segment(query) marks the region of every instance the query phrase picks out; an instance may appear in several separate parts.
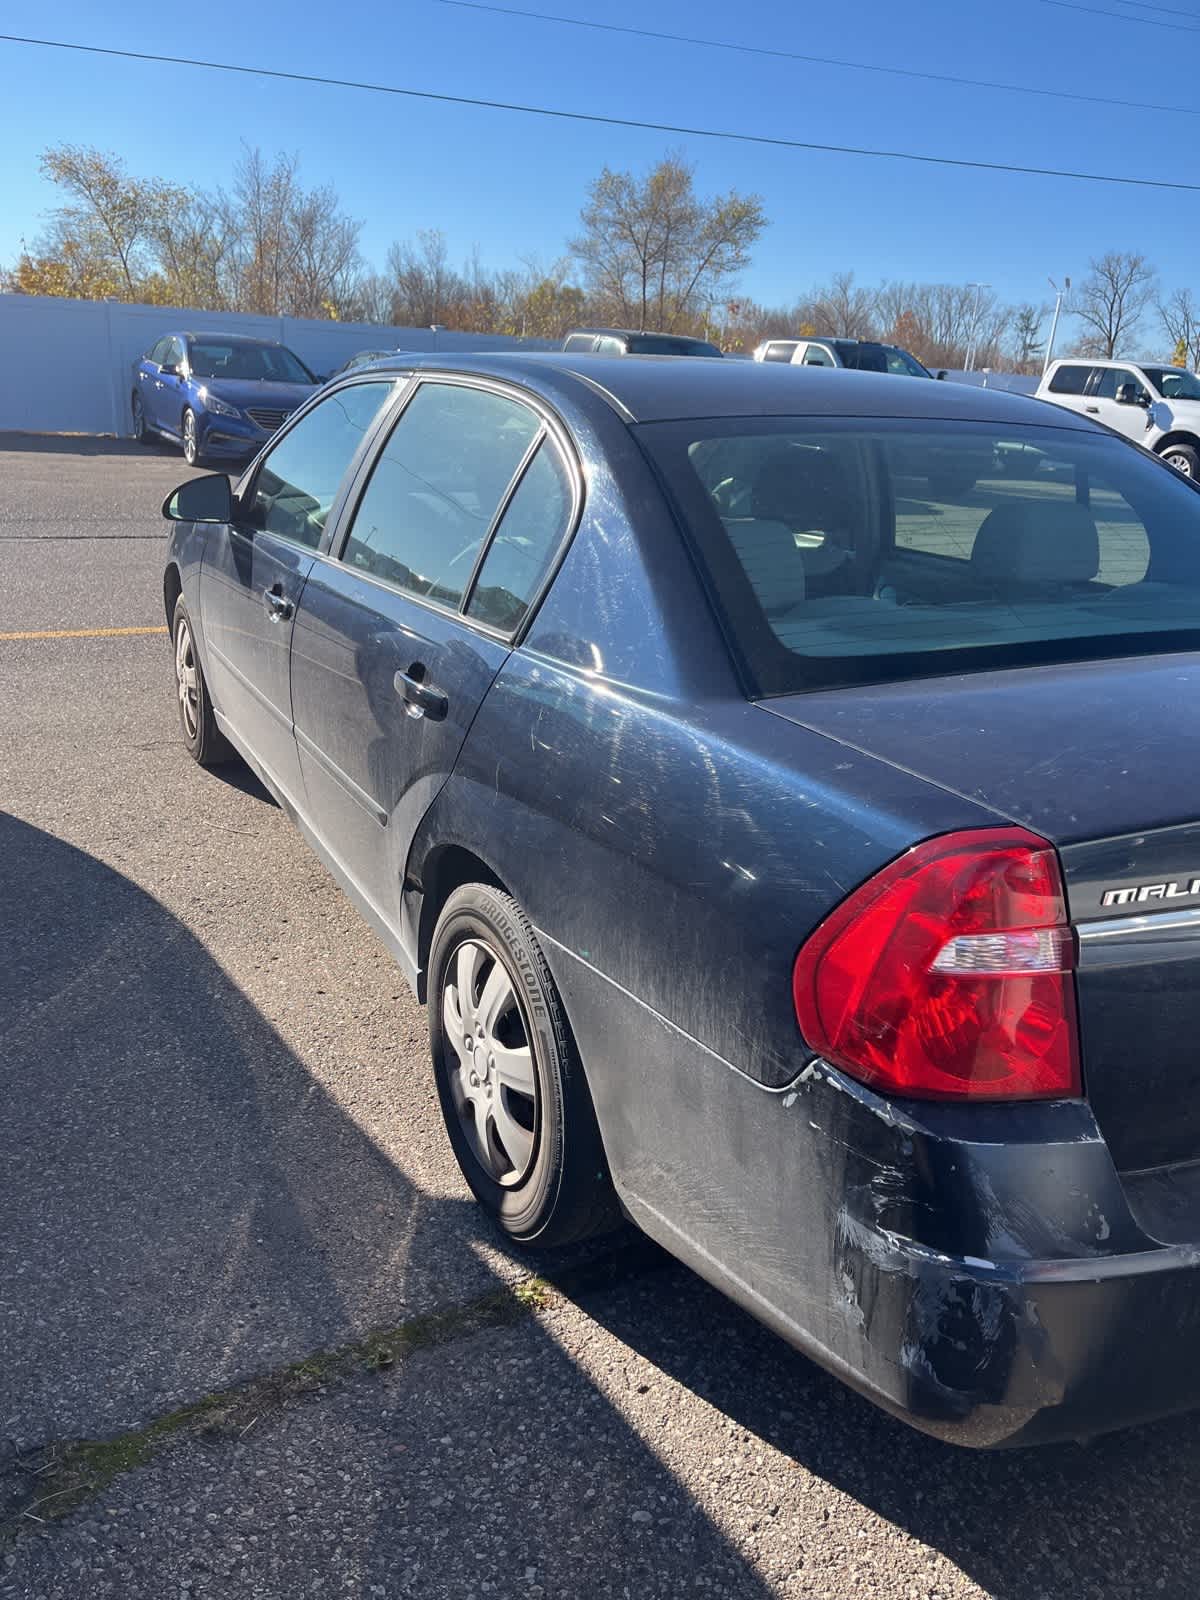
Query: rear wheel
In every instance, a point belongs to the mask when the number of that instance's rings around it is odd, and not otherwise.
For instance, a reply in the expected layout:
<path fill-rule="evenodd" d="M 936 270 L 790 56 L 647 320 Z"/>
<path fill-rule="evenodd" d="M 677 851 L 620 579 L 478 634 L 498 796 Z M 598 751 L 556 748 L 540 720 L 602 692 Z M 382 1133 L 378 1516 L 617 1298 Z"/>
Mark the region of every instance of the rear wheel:
<path fill-rule="evenodd" d="M 571 1243 L 618 1226 L 620 1218 L 580 1060 L 551 975 L 526 917 L 513 899 L 490 886 L 475 883 L 456 890 L 446 903 L 435 931 L 430 959 L 429 1024 L 435 1078 L 450 1141 L 463 1174 L 479 1202 L 505 1232 L 518 1241 L 548 1247 Z"/>
<path fill-rule="evenodd" d="M 217 726 L 196 648 L 193 625 L 181 595 L 176 603 L 173 622 L 174 657 L 177 695 L 181 727 L 190 754 L 201 766 L 215 766 L 233 759 L 234 751 Z"/>
<path fill-rule="evenodd" d="M 140 444 L 145 444 L 149 442 L 149 434 L 146 421 L 143 401 L 138 393 L 134 392 L 131 397 L 131 408 L 133 427 L 133 439 Z"/>
<path fill-rule="evenodd" d="M 1169 445 L 1161 453 L 1161 458 L 1177 471 L 1194 482 L 1200 482 L 1200 451 L 1189 445 Z"/>

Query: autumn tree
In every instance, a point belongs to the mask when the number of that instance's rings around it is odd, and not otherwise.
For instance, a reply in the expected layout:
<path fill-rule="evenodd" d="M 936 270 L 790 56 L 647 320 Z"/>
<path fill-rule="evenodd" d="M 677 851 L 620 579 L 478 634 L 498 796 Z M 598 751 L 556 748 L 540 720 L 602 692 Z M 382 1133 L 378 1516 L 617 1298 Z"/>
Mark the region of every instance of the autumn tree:
<path fill-rule="evenodd" d="M 877 315 L 875 292 L 855 285 L 855 274 L 851 272 L 837 273 L 829 286 L 816 291 L 806 309 L 802 320 L 811 324 L 815 331 L 839 337 L 858 339 L 870 338 L 874 335 Z"/>
<path fill-rule="evenodd" d="M 352 300 L 362 266 L 357 243 L 362 224 L 343 215 L 332 185 L 306 190 L 300 180 L 297 156 L 280 154 L 268 163 L 258 148 L 246 147 L 235 169 L 232 194 L 219 196 L 220 208 L 232 234 L 230 308 L 264 314 L 306 317 L 337 317 Z"/>
<path fill-rule="evenodd" d="M 1173 362 L 1200 371 L 1200 307 L 1189 288 L 1177 289 L 1166 301 L 1159 301 L 1156 308 L 1165 335 L 1173 350 Z"/>
<path fill-rule="evenodd" d="M 1080 287 L 1072 309 L 1085 329 L 1079 353 L 1111 359 L 1119 353 L 1126 354 L 1137 335 L 1144 313 L 1154 297 L 1155 273 L 1143 255 L 1130 252 L 1111 251 L 1090 262 L 1090 274 Z"/>
<path fill-rule="evenodd" d="M 52 212 L 46 233 L 37 250 L 42 258 L 70 263 L 70 274 L 83 281 L 112 282 L 114 295 L 127 300 L 138 299 L 138 286 L 149 268 L 151 241 L 180 191 L 160 180 L 131 178 L 119 157 L 85 146 L 65 144 L 47 149 L 39 160 L 41 173 L 72 198 L 71 202 Z"/>
<path fill-rule="evenodd" d="M 581 218 L 582 231 L 570 244 L 599 315 L 641 329 L 674 330 L 722 296 L 728 285 L 749 263 L 751 249 L 766 224 L 760 197 L 730 193 L 705 199 L 696 193 L 693 170 L 679 155 L 669 154 L 643 177 L 606 167 L 589 187 Z"/>

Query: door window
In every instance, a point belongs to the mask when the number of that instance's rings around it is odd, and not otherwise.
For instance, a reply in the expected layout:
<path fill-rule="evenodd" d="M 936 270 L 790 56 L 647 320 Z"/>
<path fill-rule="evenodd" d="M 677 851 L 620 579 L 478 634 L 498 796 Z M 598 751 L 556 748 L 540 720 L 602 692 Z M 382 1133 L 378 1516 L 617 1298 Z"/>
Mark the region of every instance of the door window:
<path fill-rule="evenodd" d="M 572 504 L 571 483 L 559 451 L 548 439 L 544 439 L 507 505 L 482 564 L 467 607 L 467 614 L 504 632 L 513 632 L 519 624 L 568 525 Z"/>
<path fill-rule="evenodd" d="M 349 466 L 392 389 L 391 382 L 353 384 L 328 396 L 312 408 L 269 450 L 258 471 L 239 521 L 313 549 L 320 544 L 327 518 Z"/>
<path fill-rule="evenodd" d="M 540 429 L 540 420 L 527 406 L 491 391 L 428 381 L 417 389 L 380 453 L 354 515 L 342 559 L 350 565 L 422 598 L 454 610 L 459 607 L 481 548 L 515 474 Z"/>
<path fill-rule="evenodd" d="M 1089 366 L 1072 364 L 1058 367 L 1049 383 L 1049 392 L 1058 394 L 1081 396 L 1085 391 L 1088 379 L 1093 369 Z"/>
<path fill-rule="evenodd" d="M 835 364 L 830 354 L 820 345 L 810 344 L 805 351 L 802 364 L 820 366 L 831 367 Z"/>
<path fill-rule="evenodd" d="M 170 341 L 169 337 L 165 336 L 155 343 L 145 359 L 159 366 L 164 364 L 170 359 L 166 353 Z"/>
<path fill-rule="evenodd" d="M 1099 381 L 1092 392 L 1096 397 L 1115 401 L 1118 389 L 1125 384 L 1133 384 L 1141 395 L 1145 395 L 1145 389 L 1135 372 L 1129 369 L 1105 368 L 1100 371 Z"/>
<path fill-rule="evenodd" d="M 619 356 L 626 354 L 625 342 L 618 338 L 610 336 L 599 337 L 596 343 L 596 353 Z"/>
<path fill-rule="evenodd" d="M 790 362 L 799 345 L 794 341 L 774 341 L 767 345 L 763 355 L 763 361 Z"/>

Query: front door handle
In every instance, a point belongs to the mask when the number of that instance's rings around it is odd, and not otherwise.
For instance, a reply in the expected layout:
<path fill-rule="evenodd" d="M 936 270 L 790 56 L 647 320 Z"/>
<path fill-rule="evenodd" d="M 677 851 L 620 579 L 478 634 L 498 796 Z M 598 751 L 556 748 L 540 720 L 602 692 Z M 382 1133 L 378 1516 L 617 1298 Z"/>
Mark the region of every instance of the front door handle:
<path fill-rule="evenodd" d="M 265 590 L 263 595 L 264 603 L 269 618 L 272 622 L 290 619 L 294 609 L 292 601 L 283 593 L 281 585 L 277 584 Z"/>
<path fill-rule="evenodd" d="M 1094 405 L 1088 405 L 1083 409 L 1090 414 L 1099 414 L 1100 408 Z"/>
<path fill-rule="evenodd" d="M 426 683 L 426 670 L 422 662 L 414 662 L 407 671 L 397 671 L 394 676 L 394 688 L 406 703 L 406 713 L 414 718 L 425 717 L 433 721 L 445 720 L 448 710 L 447 696 L 440 690 Z"/>

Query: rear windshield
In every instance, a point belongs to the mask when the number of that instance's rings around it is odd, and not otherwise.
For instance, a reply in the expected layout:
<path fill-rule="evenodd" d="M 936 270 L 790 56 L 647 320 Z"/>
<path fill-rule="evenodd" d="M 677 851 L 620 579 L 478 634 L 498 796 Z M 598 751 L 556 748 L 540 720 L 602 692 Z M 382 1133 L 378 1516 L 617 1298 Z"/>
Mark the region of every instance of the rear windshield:
<path fill-rule="evenodd" d="M 199 378 L 250 380 L 311 384 L 315 382 L 312 374 L 292 352 L 281 346 L 244 344 L 230 341 L 210 340 L 193 340 L 189 346 L 189 364 L 191 373 Z"/>
<path fill-rule="evenodd" d="M 857 682 L 882 681 L 977 668 L 1200 647 L 1200 492 L 1179 475 L 1116 436 L 1057 428 L 947 422 L 755 418 L 644 425 L 638 432 L 674 488 L 734 647 L 758 694 Z"/>
<path fill-rule="evenodd" d="M 720 356 L 721 352 L 716 346 L 701 340 L 650 334 L 636 334 L 628 336 L 627 345 L 629 354 L 704 356 L 709 357 Z"/>

